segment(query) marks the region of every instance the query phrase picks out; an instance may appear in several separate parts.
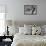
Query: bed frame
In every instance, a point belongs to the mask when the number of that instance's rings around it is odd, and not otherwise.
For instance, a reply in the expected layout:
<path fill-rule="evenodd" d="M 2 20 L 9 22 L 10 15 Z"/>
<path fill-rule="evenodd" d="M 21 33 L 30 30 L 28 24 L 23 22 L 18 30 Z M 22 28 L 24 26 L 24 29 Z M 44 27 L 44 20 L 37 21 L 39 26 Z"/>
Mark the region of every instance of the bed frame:
<path fill-rule="evenodd" d="M 11 25 L 18 26 L 23 26 L 24 24 L 31 25 L 36 24 L 37 25 L 41 25 L 39 26 L 44 25 L 46 24 L 46 21 L 20 21 L 10 20 L 6 20 L 6 25 L 8 25 L 13 26 Z"/>

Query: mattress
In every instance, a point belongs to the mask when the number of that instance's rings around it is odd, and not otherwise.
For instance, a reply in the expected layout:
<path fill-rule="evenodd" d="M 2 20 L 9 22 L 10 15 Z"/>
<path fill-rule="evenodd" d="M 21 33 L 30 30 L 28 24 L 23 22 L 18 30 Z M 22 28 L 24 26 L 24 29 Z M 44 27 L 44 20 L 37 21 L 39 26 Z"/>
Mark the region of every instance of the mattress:
<path fill-rule="evenodd" d="M 13 41 L 11 45 L 12 46 L 46 46 L 46 36 L 34 35 L 26 35 L 20 34 L 16 34 L 13 39 Z"/>

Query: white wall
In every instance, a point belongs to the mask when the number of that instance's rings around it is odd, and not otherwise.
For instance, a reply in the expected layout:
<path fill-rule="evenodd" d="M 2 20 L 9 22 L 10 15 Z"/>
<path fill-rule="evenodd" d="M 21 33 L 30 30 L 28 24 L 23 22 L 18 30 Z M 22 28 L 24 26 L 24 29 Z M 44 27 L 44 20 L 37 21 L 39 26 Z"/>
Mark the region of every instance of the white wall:
<path fill-rule="evenodd" d="M 21 20 L 26 21 L 45 21 L 46 19 L 46 8 L 45 3 L 46 5 L 46 0 L 23 0 L 25 1 L 21 0 L 16 0 L 16 17 L 15 15 L 16 19 L 16 20 L 20 20 L 23 21 Z M 30 16 L 26 15 L 28 16 L 24 15 L 24 4 L 30 5 L 33 4 L 34 5 L 35 3 L 38 7 L 38 14 L 34 16 L 32 15 L 28 15 Z"/>
<path fill-rule="evenodd" d="M 46 5 L 45 7 L 46 3 L 46 0 L 0 0 L 0 4 L 6 4 L 7 6 L 7 10 L 8 14 L 7 14 L 6 18 L 10 20 L 23 21 L 46 21 Z M 26 15 L 28 16 L 24 15 L 24 4 L 25 4 L 29 5 L 27 4 L 31 5 L 32 3 L 32 5 L 36 4 L 38 7 L 38 14 L 36 15 L 28 15 L 30 16 Z"/>

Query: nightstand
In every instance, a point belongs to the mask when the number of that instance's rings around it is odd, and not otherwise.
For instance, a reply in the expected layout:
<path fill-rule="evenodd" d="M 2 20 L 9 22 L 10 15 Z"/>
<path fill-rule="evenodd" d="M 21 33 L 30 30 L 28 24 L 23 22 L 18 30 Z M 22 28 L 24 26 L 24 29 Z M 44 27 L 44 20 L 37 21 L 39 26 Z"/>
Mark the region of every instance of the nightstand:
<path fill-rule="evenodd" d="M 0 36 L 0 46 L 11 46 L 11 45 L 13 41 L 13 37 L 11 36 Z"/>

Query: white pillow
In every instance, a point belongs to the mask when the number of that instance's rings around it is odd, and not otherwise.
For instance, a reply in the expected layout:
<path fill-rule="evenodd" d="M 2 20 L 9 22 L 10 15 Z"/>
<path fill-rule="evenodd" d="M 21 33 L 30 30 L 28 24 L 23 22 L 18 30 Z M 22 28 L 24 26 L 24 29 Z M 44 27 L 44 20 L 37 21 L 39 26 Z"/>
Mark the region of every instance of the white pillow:
<path fill-rule="evenodd" d="M 31 32 L 31 28 L 19 27 L 19 33 L 21 34 L 25 34 L 29 35 L 33 32 Z"/>
<path fill-rule="evenodd" d="M 24 27 L 29 28 L 33 29 L 32 28 L 32 25 L 28 25 L 24 24 Z"/>
<path fill-rule="evenodd" d="M 29 33 L 27 34 L 32 34 L 32 25 L 28 25 L 24 24 L 25 30 Z"/>
<path fill-rule="evenodd" d="M 30 28 L 26 28 L 25 26 L 25 30 L 24 34 L 31 35 L 32 33 L 32 29 Z"/>
<path fill-rule="evenodd" d="M 19 28 L 14 26 L 9 26 L 9 35 L 14 35 L 19 32 Z"/>
<path fill-rule="evenodd" d="M 37 34 L 35 35 L 39 35 L 41 32 L 41 28 L 38 26 L 34 27 L 32 27 L 32 35 Z"/>
<path fill-rule="evenodd" d="M 43 37 L 45 30 L 45 28 L 43 24 L 41 27 L 41 34 Z"/>
<path fill-rule="evenodd" d="M 43 28 L 45 33 L 46 33 L 46 25 L 43 25 L 42 28 Z"/>
<path fill-rule="evenodd" d="M 25 32 L 24 27 L 19 27 L 19 32 L 20 34 L 24 34 L 24 30 Z"/>

